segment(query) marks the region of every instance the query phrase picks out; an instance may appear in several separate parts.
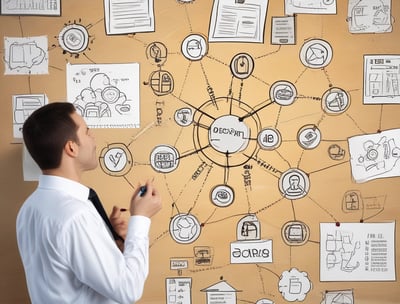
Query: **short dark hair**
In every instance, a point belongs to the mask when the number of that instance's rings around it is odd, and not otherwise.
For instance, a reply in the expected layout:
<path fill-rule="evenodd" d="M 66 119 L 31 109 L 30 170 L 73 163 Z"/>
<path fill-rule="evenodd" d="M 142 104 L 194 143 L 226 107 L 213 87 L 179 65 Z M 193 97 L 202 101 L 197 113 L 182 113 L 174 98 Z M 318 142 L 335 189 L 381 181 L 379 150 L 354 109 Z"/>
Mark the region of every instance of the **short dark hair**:
<path fill-rule="evenodd" d="M 59 168 L 61 161 L 62 151 L 68 141 L 72 140 L 78 143 L 77 132 L 78 127 L 72 117 L 72 114 L 76 111 L 74 105 L 68 102 L 54 102 L 45 105 L 34 111 L 26 120 L 22 130 L 24 142 L 28 151 L 34 160 L 42 170 Z"/>

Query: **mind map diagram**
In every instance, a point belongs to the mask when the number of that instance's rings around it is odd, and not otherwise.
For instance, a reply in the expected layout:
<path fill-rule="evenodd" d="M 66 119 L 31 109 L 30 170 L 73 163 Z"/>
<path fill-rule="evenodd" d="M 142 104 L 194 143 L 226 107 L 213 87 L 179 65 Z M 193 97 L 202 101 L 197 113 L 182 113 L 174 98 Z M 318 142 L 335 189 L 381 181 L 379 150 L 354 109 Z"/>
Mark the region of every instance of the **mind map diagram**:
<path fill-rule="evenodd" d="M 257 265 L 260 290 L 264 290 L 265 295 L 255 299 L 251 295 L 248 303 L 274 303 L 279 295 L 288 302 L 305 300 L 313 285 L 307 272 L 296 267 L 272 271 L 274 260 L 274 244 L 282 242 L 289 248 L 300 246 L 313 246 L 312 231 L 307 222 L 297 219 L 295 210 L 281 226 L 280 239 L 272 239 L 268 232 L 262 233 L 262 225 L 270 210 L 289 201 L 292 207 L 305 200 L 325 215 L 333 225 L 340 225 L 340 214 L 336 214 L 322 201 L 315 199 L 314 177 L 326 174 L 340 166 L 349 166 L 349 151 L 347 147 L 347 138 L 331 139 L 324 134 L 324 122 L 342 116 L 349 120 L 358 134 L 364 133 L 347 112 L 351 105 L 351 88 L 335 86 L 329 77 L 329 66 L 334 56 L 333 48 L 329 41 L 319 38 L 308 39 L 298 48 L 299 60 L 303 66 L 296 80 L 277 79 L 272 83 L 266 83 L 257 70 L 257 65 L 278 56 L 281 48 L 279 44 L 272 52 L 256 57 L 249 52 L 237 52 L 227 61 L 214 57 L 206 33 L 188 33 L 174 51 L 166 48 L 167 41 L 150 41 L 144 49 L 149 66 L 156 67 L 143 82 L 142 90 L 152 90 L 156 103 L 158 118 L 143 132 L 150 136 L 158 129 L 168 129 L 167 136 L 154 143 L 146 159 L 134 159 L 134 146 L 140 142 L 140 136 L 126 143 L 114 143 L 104 147 L 101 153 L 100 162 L 103 171 L 113 177 L 122 177 L 128 181 L 130 172 L 134 172 L 136 167 L 149 166 L 155 173 L 159 182 L 164 183 L 170 194 L 171 205 L 170 216 L 166 227 L 152 243 L 152 249 L 165 239 L 174 241 L 178 253 L 180 246 L 193 246 L 193 257 L 178 255 L 170 258 L 170 271 L 178 276 L 168 275 L 165 282 L 166 304 L 191 303 L 192 293 L 206 292 L 206 302 L 210 304 L 222 298 L 227 303 L 237 303 L 239 298 L 245 298 L 243 287 L 230 285 L 224 278 L 225 269 L 238 264 Z M 232 219 L 237 221 L 233 228 L 236 232 L 236 237 L 226 249 L 230 255 L 229 264 L 218 264 L 218 253 L 213 245 L 206 245 L 207 237 L 212 238 L 218 233 L 211 228 L 225 223 L 231 223 Z M 301 103 L 311 103 L 315 106 L 307 119 L 291 117 L 290 122 L 298 125 L 297 131 L 289 135 L 283 130 L 286 122 L 281 120 L 286 110 Z M 302 73 L 322 74 L 328 83 L 320 95 L 307 96 L 301 92 Z M 199 290 L 192 290 L 197 271 L 210 271 L 220 268 L 221 278 L 214 284 Z M 321 300 L 325 303 L 353 303 L 353 291 L 328 291 Z M 247 84 L 253 80 L 264 86 L 265 96 L 259 100 L 245 99 Z M 360 221 L 372 218 L 384 209 L 382 198 L 376 210 L 366 209 L 365 205 L 359 205 L 358 209 L 343 209 L 347 212 L 361 212 Z M 325 154 L 326 162 L 319 167 L 308 168 L 303 161 L 307 154 L 315 151 Z M 220 73 L 230 74 L 225 85 L 217 88 L 211 80 L 215 71 L 207 68 L 210 62 L 216 65 Z M 186 68 L 184 79 L 178 78 L 168 62 L 170 56 L 178 56 Z M 186 94 L 185 89 L 196 76 L 196 86 L 203 87 L 201 97 Z M 276 282 L 276 290 L 265 292 L 268 288 L 263 277 L 272 274 Z M 298 154 L 293 160 L 285 156 L 283 151 L 295 143 Z M 267 186 L 268 194 L 263 200 L 254 194 L 260 183 Z M 176 188 L 176 175 L 183 181 L 178 193 L 171 188 Z M 239 213 L 230 213 L 230 207 L 240 204 Z M 190 173 L 181 168 L 194 164 Z M 355 266 L 341 263 L 346 270 Z M 348 193 L 343 193 L 343 201 Z M 172 103 L 175 109 L 169 108 Z"/>
<path fill-rule="evenodd" d="M 190 10 L 196 7 L 197 1 L 177 1 L 177 7 L 185 12 L 189 25 L 185 34 L 173 43 L 168 38 L 146 39 L 146 33 L 125 36 L 128 41 L 140 42 L 145 60 L 141 65 L 147 74 L 141 71 L 140 90 L 150 93 L 152 101 L 141 102 L 141 110 L 154 110 L 154 121 L 143 126 L 135 119 L 133 135 L 125 141 L 109 142 L 101 148 L 99 159 L 101 171 L 112 179 L 123 179 L 129 187 L 135 188 L 132 182 L 136 173 L 144 168 L 152 174 L 165 195 L 167 215 L 156 225 L 149 252 L 165 257 L 158 262 L 161 270 L 158 280 L 164 280 L 164 299 L 167 304 L 192 304 L 192 298 L 202 297 L 204 303 L 248 303 L 265 304 L 304 301 L 320 278 L 310 275 L 306 266 L 296 264 L 296 251 L 305 248 L 317 253 L 320 246 L 325 246 L 329 254 L 324 261 L 327 269 L 339 269 L 346 273 L 360 267 L 351 258 L 360 249 L 359 243 L 352 241 L 352 232 L 327 234 L 328 240 L 320 245 L 318 237 L 319 219 L 305 215 L 304 210 L 310 210 L 334 227 L 340 227 L 342 219 L 349 215 L 356 216 L 361 223 L 372 219 L 385 210 L 385 193 L 365 196 L 360 190 L 343 186 L 338 189 L 341 200 L 333 207 L 329 198 L 319 192 L 334 174 L 348 170 L 348 174 L 340 178 L 358 182 L 399 175 L 397 129 L 386 131 L 379 130 L 368 136 L 352 111 L 352 93 L 364 90 L 359 87 L 345 87 L 330 72 L 335 69 L 335 42 L 315 35 L 297 43 L 294 29 L 295 17 L 280 21 L 290 25 L 290 39 L 277 39 L 262 52 L 253 50 L 250 43 L 263 43 L 261 36 L 245 36 L 249 44 L 231 43 L 241 41 L 239 35 L 221 35 L 219 14 L 210 12 L 214 37 L 203 28 L 192 28 Z M 90 32 L 100 21 L 85 26 L 79 19 L 67 22 L 56 37 L 53 49 L 61 48 L 63 55 L 73 60 L 87 59 L 89 72 L 85 76 L 76 64 L 68 77 L 74 92 L 72 100 L 84 118 L 97 118 L 95 125 L 106 127 L 111 123 L 102 124 L 100 118 L 121 117 L 128 112 L 139 113 L 138 96 L 129 97 L 129 86 L 123 86 L 121 80 L 130 78 L 132 83 L 139 83 L 138 78 L 128 74 L 112 77 L 115 66 L 104 69 L 89 57 L 97 41 Z M 321 294 L 320 303 L 355 303 L 356 290 L 337 290 L 331 289 Z M 276 77 L 272 71 L 279 60 L 284 66 L 286 46 L 296 53 L 298 60 L 289 73 L 283 66 Z M 265 22 L 265 17 L 246 10 L 245 1 L 234 1 L 242 17 L 249 13 L 258 21 Z M 229 14 L 236 8 L 223 0 L 214 2 Z M 225 42 L 236 46 L 224 52 L 217 47 Z M 338 124 L 346 124 L 348 130 L 338 132 L 339 138 L 334 131 Z M 253 278 L 250 283 L 234 279 L 242 275 Z M 317 1 L 332 9 L 335 1 Z M 317 85 L 311 91 L 306 84 L 316 80 Z M 298 1 L 285 1 L 294 7 Z M 96 111 L 86 109 L 87 105 L 96 107 Z M 341 242 L 342 247 L 331 247 Z M 369 170 L 370 163 L 376 166 Z"/>

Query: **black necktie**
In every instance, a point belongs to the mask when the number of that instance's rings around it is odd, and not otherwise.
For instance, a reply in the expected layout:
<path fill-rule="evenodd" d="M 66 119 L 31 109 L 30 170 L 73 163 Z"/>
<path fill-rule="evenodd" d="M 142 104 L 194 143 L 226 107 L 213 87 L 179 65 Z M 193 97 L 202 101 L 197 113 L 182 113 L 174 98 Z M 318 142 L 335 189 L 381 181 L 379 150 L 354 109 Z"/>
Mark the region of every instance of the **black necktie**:
<path fill-rule="evenodd" d="M 124 241 L 124 239 L 120 236 L 118 234 L 114 229 L 109 219 L 101 202 L 96 192 L 91 187 L 89 193 L 89 198 L 88 198 L 93 204 L 100 215 L 101 216 L 111 232 L 115 240 L 120 240 Z"/>

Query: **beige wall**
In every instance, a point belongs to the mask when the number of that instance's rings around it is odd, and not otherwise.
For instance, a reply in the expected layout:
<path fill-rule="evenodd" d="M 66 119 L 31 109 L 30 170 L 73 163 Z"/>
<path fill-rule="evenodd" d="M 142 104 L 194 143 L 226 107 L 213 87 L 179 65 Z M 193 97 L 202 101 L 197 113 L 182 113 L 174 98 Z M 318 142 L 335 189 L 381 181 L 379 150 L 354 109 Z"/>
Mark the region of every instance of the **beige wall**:
<path fill-rule="evenodd" d="M 192 277 L 192 303 L 206 303 L 206 295 L 201 290 L 223 279 L 239 290 L 237 303 L 254 303 L 261 298 L 269 298 L 278 303 L 286 303 L 278 290 L 278 277 L 284 271 L 294 267 L 307 272 L 314 286 L 303 303 L 320 303 L 325 290 L 353 289 L 356 304 L 397 303 L 400 298 L 400 282 L 319 282 L 319 222 L 358 222 L 363 216 L 361 212 L 345 213 L 341 209 L 344 192 L 357 189 L 366 198 L 385 196 L 385 205 L 381 213 L 371 218 L 367 222 L 396 221 L 400 220 L 399 189 L 399 177 L 380 179 L 357 185 L 352 179 L 347 146 L 348 137 L 400 127 L 399 105 L 363 105 L 363 54 L 400 54 L 400 31 L 398 23 L 394 23 L 393 33 L 352 35 L 348 32 L 346 20 L 347 1 L 338 0 L 338 13 L 334 15 L 298 15 L 296 19 L 297 45 L 279 47 L 270 44 L 271 16 L 284 16 L 283 1 L 270 0 L 265 29 L 264 43 L 210 43 L 207 56 L 200 62 L 188 62 L 180 52 L 181 41 L 192 32 L 207 36 L 212 0 L 197 0 L 191 4 L 183 5 L 174 0 L 155 1 L 156 32 L 150 33 L 139 33 L 135 35 L 105 36 L 102 1 L 63 0 L 62 17 L 0 16 L 0 52 L 4 52 L 3 37 L 25 37 L 47 35 L 49 40 L 49 75 L 3 76 L 4 62 L 0 63 L 0 90 L 2 98 L 0 105 L 0 213 L 1 221 L 0 272 L 0 303 L 27 303 L 28 299 L 22 266 L 18 254 L 15 235 L 15 220 L 19 207 L 35 186 L 35 182 L 24 182 L 22 177 L 21 144 L 15 143 L 12 133 L 12 94 L 45 93 L 51 102 L 66 99 L 66 63 L 110 63 L 139 62 L 141 71 L 141 129 L 113 130 L 95 129 L 99 152 L 110 143 L 124 143 L 129 146 L 134 160 L 134 167 L 126 176 L 117 178 L 105 174 L 100 168 L 85 175 L 85 183 L 97 188 L 109 211 L 113 204 L 127 205 L 132 187 L 152 176 L 163 194 L 164 208 L 154 219 L 151 234 L 151 271 L 141 303 L 165 303 L 165 278 L 178 276 L 178 272 L 170 269 L 170 258 L 188 259 L 189 268 L 182 271 L 182 277 Z M 310 192 L 305 198 L 297 200 L 284 199 L 279 192 L 277 178 L 264 170 L 254 161 L 247 162 L 253 165 L 251 190 L 243 185 L 243 167 L 230 168 L 228 183 L 235 191 L 235 202 L 227 208 L 214 207 L 209 199 L 212 186 L 223 183 L 225 171 L 221 166 L 215 165 L 199 153 L 181 159 L 178 169 L 168 174 L 157 173 L 149 166 L 149 154 L 156 144 L 175 145 L 181 154 L 188 154 L 193 151 L 193 127 L 179 128 L 174 122 L 174 111 L 188 104 L 199 107 L 208 100 L 206 77 L 217 97 L 227 96 L 231 82 L 229 64 L 232 57 L 239 52 L 245 52 L 255 58 L 255 69 L 251 77 L 243 81 L 241 96 L 243 102 L 255 108 L 269 97 L 269 88 L 276 80 L 286 80 L 295 84 L 299 97 L 290 107 L 269 106 L 259 112 L 263 127 L 276 125 L 284 139 L 277 151 L 259 151 L 258 157 L 282 171 L 297 166 L 310 174 Z M 245 213 L 256 213 L 260 221 L 262 239 L 273 239 L 274 260 L 272 264 L 229 265 L 229 243 L 236 240 L 236 223 Z M 145 47 L 153 41 L 160 41 L 168 47 L 168 58 L 163 68 L 171 73 L 176 81 L 173 95 L 156 97 L 147 85 L 142 84 L 157 67 L 146 60 Z M 64 25 L 75 21 L 88 27 L 92 42 L 85 54 L 75 58 L 63 53 L 56 38 Z M 319 38 L 329 41 L 333 49 L 333 61 L 323 70 L 306 69 L 299 60 L 299 49 L 305 40 Z M 198 240 L 191 244 L 177 244 L 168 234 L 170 218 L 179 211 L 183 213 L 190 212 L 205 224 Z M 330 86 L 344 88 L 351 98 L 351 107 L 339 116 L 324 115 L 318 100 Z M 286 222 L 294 219 L 304 222 L 310 229 L 310 240 L 306 245 L 289 247 L 282 241 L 281 229 Z M 299 127 L 308 123 L 319 124 L 324 140 L 316 150 L 303 150 L 297 145 L 296 134 Z M 213 249 L 214 258 L 211 266 L 194 266 L 193 253 L 195 246 L 208 246 Z M 347 151 L 345 163 L 339 166 L 327 157 L 326 151 L 331 142 L 340 143 Z M 196 181 L 190 179 L 203 160 L 209 165 Z M 399 21 L 400 1 L 392 1 L 393 19 Z M 241 82 L 233 78 L 232 89 L 235 99 L 240 95 Z M 161 115 L 157 117 L 158 102 L 164 102 Z M 400 235 L 396 227 L 398 245 Z M 156 123 L 160 116 L 163 123 Z"/>

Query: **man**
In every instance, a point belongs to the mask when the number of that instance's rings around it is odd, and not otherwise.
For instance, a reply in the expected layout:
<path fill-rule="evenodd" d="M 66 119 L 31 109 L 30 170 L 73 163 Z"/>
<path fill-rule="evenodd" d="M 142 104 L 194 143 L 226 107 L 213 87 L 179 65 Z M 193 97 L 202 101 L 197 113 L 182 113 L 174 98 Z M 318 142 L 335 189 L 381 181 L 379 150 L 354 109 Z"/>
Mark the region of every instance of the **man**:
<path fill-rule="evenodd" d="M 96 169 L 97 163 L 95 139 L 83 119 L 75 110 L 74 106 L 67 102 L 56 102 L 41 107 L 29 116 L 23 126 L 23 136 L 26 147 L 42 171 L 37 188 L 24 203 L 17 216 L 17 241 L 25 272 L 29 294 L 33 304 L 76 303 L 94 304 L 113 303 L 131 303 L 137 301 L 142 295 L 145 280 L 148 274 L 148 234 L 150 227 L 150 218 L 161 209 L 161 199 L 151 180 L 146 182 L 147 191 L 143 194 L 139 194 L 139 186 L 133 194 L 129 210 L 131 215 L 128 222 L 122 218 L 120 209 L 115 205 L 109 218 L 113 227 L 107 228 L 105 222 L 88 197 L 90 189 L 81 183 L 81 177 L 84 171 Z M 117 246 L 110 229 L 115 231 L 124 241 L 122 252 Z"/>

